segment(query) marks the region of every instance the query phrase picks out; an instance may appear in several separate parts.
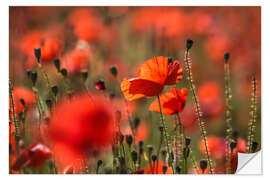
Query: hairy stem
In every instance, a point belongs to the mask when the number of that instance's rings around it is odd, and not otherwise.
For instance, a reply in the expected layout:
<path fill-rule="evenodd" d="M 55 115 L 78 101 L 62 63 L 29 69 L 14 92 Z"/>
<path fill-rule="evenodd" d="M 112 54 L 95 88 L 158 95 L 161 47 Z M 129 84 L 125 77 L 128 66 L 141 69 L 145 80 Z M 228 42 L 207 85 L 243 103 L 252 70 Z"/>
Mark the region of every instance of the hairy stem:
<path fill-rule="evenodd" d="M 210 172 L 212 175 L 213 171 L 212 162 L 209 155 L 208 146 L 206 136 L 205 124 L 202 118 L 202 114 L 201 113 L 199 104 L 197 94 L 196 96 L 195 86 L 193 80 L 191 69 L 191 62 L 189 56 L 189 52 L 190 51 L 186 50 L 185 55 L 185 60 L 184 58 L 185 64 L 185 68 L 187 75 L 187 79 L 189 84 L 189 88 L 192 93 L 192 95 L 193 101 L 195 105 L 195 109 L 199 123 L 199 124 L 201 135 L 203 139 L 206 151 L 206 157 L 210 168 Z"/>

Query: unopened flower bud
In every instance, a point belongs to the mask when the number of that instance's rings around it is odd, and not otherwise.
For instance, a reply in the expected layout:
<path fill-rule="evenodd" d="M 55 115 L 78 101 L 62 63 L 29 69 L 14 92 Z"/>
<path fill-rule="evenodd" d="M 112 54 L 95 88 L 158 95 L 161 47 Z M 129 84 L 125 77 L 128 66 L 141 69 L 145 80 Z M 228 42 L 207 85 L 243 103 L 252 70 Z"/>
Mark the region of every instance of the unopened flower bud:
<path fill-rule="evenodd" d="M 133 162 L 136 163 L 137 159 L 138 159 L 138 155 L 136 151 L 132 151 L 131 154 Z"/>
<path fill-rule="evenodd" d="M 192 46 L 193 44 L 193 40 L 189 39 L 187 39 L 186 42 L 186 47 L 188 51 Z"/>
<path fill-rule="evenodd" d="M 41 49 L 39 48 L 35 48 L 34 51 L 35 56 L 38 62 L 39 63 L 40 63 L 41 51 Z"/>
<path fill-rule="evenodd" d="M 225 54 L 224 52 L 224 57 L 225 63 L 228 63 L 228 61 L 230 57 L 230 53 L 226 52 Z"/>
<path fill-rule="evenodd" d="M 238 144 L 234 141 L 230 143 L 231 152 L 233 152 L 234 148 L 235 149 L 237 145 Z"/>
<path fill-rule="evenodd" d="M 58 58 L 54 60 L 54 64 L 56 69 L 57 69 L 58 72 L 60 72 L 60 58 L 59 60 Z"/>
<path fill-rule="evenodd" d="M 63 68 L 64 69 L 61 69 L 60 73 L 65 77 L 67 77 L 68 74 L 67 69 Z"/>
<path fill-rule="evenodd" d="M 33 86 L 35 86 L 37 81 L 37 72 L 32 72 L 31 75 L 31 79 Z"/>
<path fill-rule="evenodd" d="M 162 168 L 163 175 L 164 174 L 166 174 L 168 168 L 165 164 Z"/>
<path fill-rule="evenodd" d="M 207 160 L 201 160 L 200 163 L 200 169 L 201 167 L 203 174 L 205 170 L 206 169 L 208 164 Z"/>
<path fill-rule="evenodd" d="M 51 86 L 52 93 L 53 91 L 54 96 L 57 96 L 58 92 L 58 87 L 57 86 L 53 86 L 52 88 Z"/>
<path fill-rule="evenodd" d="M 112 75 L 116 77 L 118 73 L 117 67 L 114 65 L 110 67 L 110 71 Z"/>
<path fill-rule="evenodd" d="M 254 141 L 253 143 L 252 141 L 252 145 L 251 148 L 253 153 L 257 150 L 258 146 L 258 143 Z"/>
<path fill-rule="evenodd" d="M 126 135 L 126 142 L 130 147 L 133 141 L 133 139 L 132 135 Z"/>
<path fill-rule="evenodd" d="M 185 140 L 185 145 L 188 146 L 189 146 L 191 142 L 191 138 L 190 137 L 186 137 Z"/>

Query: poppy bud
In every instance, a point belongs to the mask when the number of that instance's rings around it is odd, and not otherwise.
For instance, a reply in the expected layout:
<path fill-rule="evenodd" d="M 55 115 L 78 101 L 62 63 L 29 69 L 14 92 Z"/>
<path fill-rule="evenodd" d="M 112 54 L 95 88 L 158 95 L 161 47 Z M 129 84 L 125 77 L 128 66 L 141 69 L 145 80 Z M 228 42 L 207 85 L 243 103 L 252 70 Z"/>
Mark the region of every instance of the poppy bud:
<path fill-rule="evenodd" d="M 252 141 L 252 153 L 253 153 L 257 150 L 258 144 L 258 143 L 254 141 L 253 143 Z"/>
<path fill-rule="evenodd" d="M 193 43 L 193 40 L 189 39 L 187 39 L 186 42 L 186 49 L 188 50 L 192 47 Z"/>
<path fill-rule="evenodd" d="M 51 109 L 52 105 L 52 100 L 50 99 L 48 99 L 45 101 L 48 108 L 49 109 Z"/>
<path fill-rule="evenodd" d="M 54 60 L 54 64 L 58 72 L 60 72 L 60 58 L 59 60 L 58 58 Z"/>
<path fill-rule="evenodd" d="M 166 174 L 168 168 L 165 164 L 162 168 L 163 175 L 164 174 Z"/>
<path fill-rule="evenodd" d="M 126 135 L 126 142 L 130 147 L 133 141 L 133 139 L 132 135 Z"/>
<path fill-rule="evenodd" d="M 232 133 L 232 137 L 236 140 L 237 140 L 239 136 L 239 132 L 236 130 L 235 129 Z"/>
<path fill-rule="evenodd" d="M 84 83 L 87 79 L 88 77 L 88 71 L 82 71 L 81 73 L 81 77 Z"/>
<path fill-rule="evenodd" d="M 25 108 L 25 102 L 23 98 L 20 98 L 20 102 Z"/>
<path fill-rule="evenodd" d="M 103 161 L 102 160 L 98 160 L 97 162 L 97 166 L 100 167 L 103 163 Z"/>
<path fill-rule="evenodd" d="M 224 55 L 225 64 L 226 62 L 227 64 L 230 57 L 230 53 L 226 52 Z"/>
<path fill-rule="evenodd" d="M 230 143 L 231 152 L 233 152 L 234 148 L 236 148 L 237 144 L 234 140 L 233 142 Z"/>
<path fill-rule="evenodd" d="M 191 138 L 190 137 L 186 137 L 185 140 L 185 145 L 188 146 L 189 146 L 191 142 Z"/>
<path fill-rule="evenodd" d="M 136 163 L 137 159 L 138 159 L 138 155 L 136 151 L 132 151 L 131 154 L 133 162 Z"/>
<path fill-rule="evenodd" d="M 67 77 L 68 74 L 67 69 L 63 68 L 64 69 L 61 69 L 60 73 L 65 77 Z"/>
<path fill-rule="evenodd" d="M 95 87 L 97 90 L 101 90 L 102 91 L 106 89 L 105 84 L 103 80 L 99 80 L 95 83 Z"/>
<path fill-rule="evenodd" d="M 135 116 L 134 123 L 134 127 L 136 130 L 139 125 L 140 123 L 140 118 L 136 117 Z"/>
<path fill-rule="evenodd" d="M 180 174 L 181 172 L 181 168 L 178 166 L 176 166 L 176 170 L 177 174 Z"/>
<path fill-rule="evenodd" d="M 39 48 L 35 48 L 34 51 L 35 56 L 37 59 L 38 63 L 40 63 L 41 51 L 41 49 Z"/>
<path fill-rule="evenodd" d="M 205 170 L 206 169 L 208 164 L 207 160 L 201 160 L 200 163 L 200 169 L 201 167 L 203 174 Z"/>
<path fill-rule="evenodd" d="M 31 75 L 31 79 L 33 86 L 35 86 L 37 79 L 37 72 L 32 72 Z"/>
<path fill-rule="evenodd" d="M 57 86 L 53 86 L 52 88 L 51 86 L 51 89 L 54 94 L 54 96 L 57 96 L 58 92 L 58 87 Z"/>
<path fill-rule="evenodd" d="M 188 158 L 190 151 L 191 150 L 187 147 L 186 146 L 183 150 L 183 154 L 184 158 Z"/>
<path fill-rule="evenodd" d="M 119 142 L 122 144 L 124 140 L 124 138 L 123 134 L 120 133 L 119 136 Z"/>
<path fill-rule="evenodd" d="M 162 150 L 161 152 L 163 159 L 166 159 L 167 153 L 167 151 L 166 150 Z"/>
<path fill-rule="evenodd" d="M 139 141 L 139 153 L 142 154 L 143 152 L 143 143 L 144 145 L 143 141 Z"/>
<path fill-rule="evenodd" d="M 117 67 L 114 65 L 110 67 L 110 71 L 112 75 L 116 77 L 118 73 Z"/>
<path fill-rule="evenodd" d="M 153 162 L 155 163 L 156 159 L 157 161 L 157 156 L 156 155 L 152 155 L 152 157 L 151 157 Z"/>

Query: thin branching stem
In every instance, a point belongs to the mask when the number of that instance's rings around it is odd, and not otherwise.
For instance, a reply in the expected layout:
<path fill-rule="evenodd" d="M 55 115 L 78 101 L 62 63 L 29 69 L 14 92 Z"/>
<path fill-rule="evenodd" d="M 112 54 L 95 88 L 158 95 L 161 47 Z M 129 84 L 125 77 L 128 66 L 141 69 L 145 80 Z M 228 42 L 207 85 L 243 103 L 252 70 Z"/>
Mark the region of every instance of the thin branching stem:
<path fill-rule="evenodd" d="M 187 75 L 187 79 L 189 84 L 189 88 L 192 94 L 193 101 L 195 106 L 195 109 L 199 123 L 199 124 L 201 135 L 203 139 L 205 147 L 206 152 L 206 156 L 209 166 L 210 170 L 210 174 L 214 173 L 213 172 L 213 169 L 212 162 L 210 158 L 206 136 L 205 124 L 202 118 L 202 113 L 201 113 L 199 104 L 197 95 L 195 90 L 195 86 L 193 80 L 191 69 L 191 62 L 189 57 L 189 53 L 188 48 L 185 52 L 185 60 L 184 58 L 185 64 L 185 68 Z"/>

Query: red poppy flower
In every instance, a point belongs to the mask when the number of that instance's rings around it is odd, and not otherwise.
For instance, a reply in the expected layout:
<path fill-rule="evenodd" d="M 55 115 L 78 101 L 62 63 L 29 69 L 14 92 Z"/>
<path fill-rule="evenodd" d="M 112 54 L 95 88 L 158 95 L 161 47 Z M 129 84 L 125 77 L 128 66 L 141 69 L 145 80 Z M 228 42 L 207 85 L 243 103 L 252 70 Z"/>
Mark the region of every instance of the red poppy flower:
<path fill-rule="evenodd" d="M 92 95 L 88 94 L 84 94 L 80 95 L 74 95 L 72 99 L 64 98 L 56 107 L 52 114 L 52 115 L 49 127 L 49 137 L 52 143 L 53 149 L 57 160 L 62 167 L 66 167 L 67 165 L 71 165 L 75 167 L 78 165 L 78 160 L 82 160 L 83 156 L 98 152 L 101 148 L 105 148 L 111 144 L 113 135 L 113 125 L 115 112 L 111 107 L 110 102 L 106 100 L 103 96 Z"/>
<path fill-rule="evenodd" d="M 33 92 L 23 87 L 15 87 L 13 91 L 13 96 L 15 112 L 16 115 L 24 110 L 24 107 L 22 103 L 21 104 L 21 99 L 23 99 L 25 103 L 25 107 L 28 108 L 33 104 L 36 102 L 35 96 Z"/>
<path fill-rule="evenodd" d="M 171 88 L 171 89 L 162 95 L 160 96 L 160 100 L 162 111 L 162 113 L 168 115 L 172 115 L 179 112 L 182 112 L 185 106 L 187 95 L 187 89 L 185 88 L 179 90 L 175 88 Z M 160 112 L 159 103 L 157 98 L 150 106 L 149 109 L 151 111 Z"/>
<path fill-rule="evenodd" d="M 172 85 L 177 83 L 182 77 L 182 69 L 178 61 L 174 60 L 174 61 L 169 63 L 167 57 L 159 56 L 154 58 L 150 59 L 143 63 L 139 69 L 139 77 L 135 78 L 128 79 L 124 79 L 121 84 L 121 89 L 126 99 L 130 101 L 136 99 L 141 98 L 145 96 L 155 96 L 159 95 L 162 91 L 165 85 Z"/>
<path fill-rule="evenodd" d="M 103 34 L 104 28 L 104 26 L 101 20 L 101 19 L 98 18 L 91 9 L 79 9 L 77 10 L 76 10 L 70 15 L 69 20 L 70 24 L 74 27 L 74 32 L 78 39 L 87 41 L 91 42 L 93 41 L 100 40 Z"/>
<path fill-rule="evenodd" d="M 79 74 L 81 71 L 89 68 L 89 65 L 91 60 L 92 54 L 91 50 L 89 46 L 86 42 L 80 41 L 79 42 L 77 46 L 74 50 L 70 52 L 65 55 L 63 63 L 63 67 L 65 67 L 70 74 Z"/>
<path fill-rule="evenodd" d="M 52 153 L 49 148 L 42 144 L 38 143 L 34 143 L 30 145 L 28 149 L 24 149 L 21 153 L 13 166 L 14 171 L 15 170 L 19 170 L 26 166 L 30 167 L 39 168 L 43 165 L 44 162 L 52 157 Z"/>
<path fill-rule="evenodd" d="M 160 160 L 159 159 L 158 164 L 157 166 L 157 161 L 155 162 L 155 166 L 153 167 L 153 163 L 152 162 L 152 166 L 149 163 L 147 166 L 145 170 L 145 172 L 146 174 L 163 174 L 163 166 L 167 166 L 168 167 L 166 173 L 167 174 L 173 174 L 172 168 L 170 167 L 162 161 Z M 152 169 L 153 170 L 152 168 L 155 168 L 154 169 L 154 173 L 153 173 Z"/>

